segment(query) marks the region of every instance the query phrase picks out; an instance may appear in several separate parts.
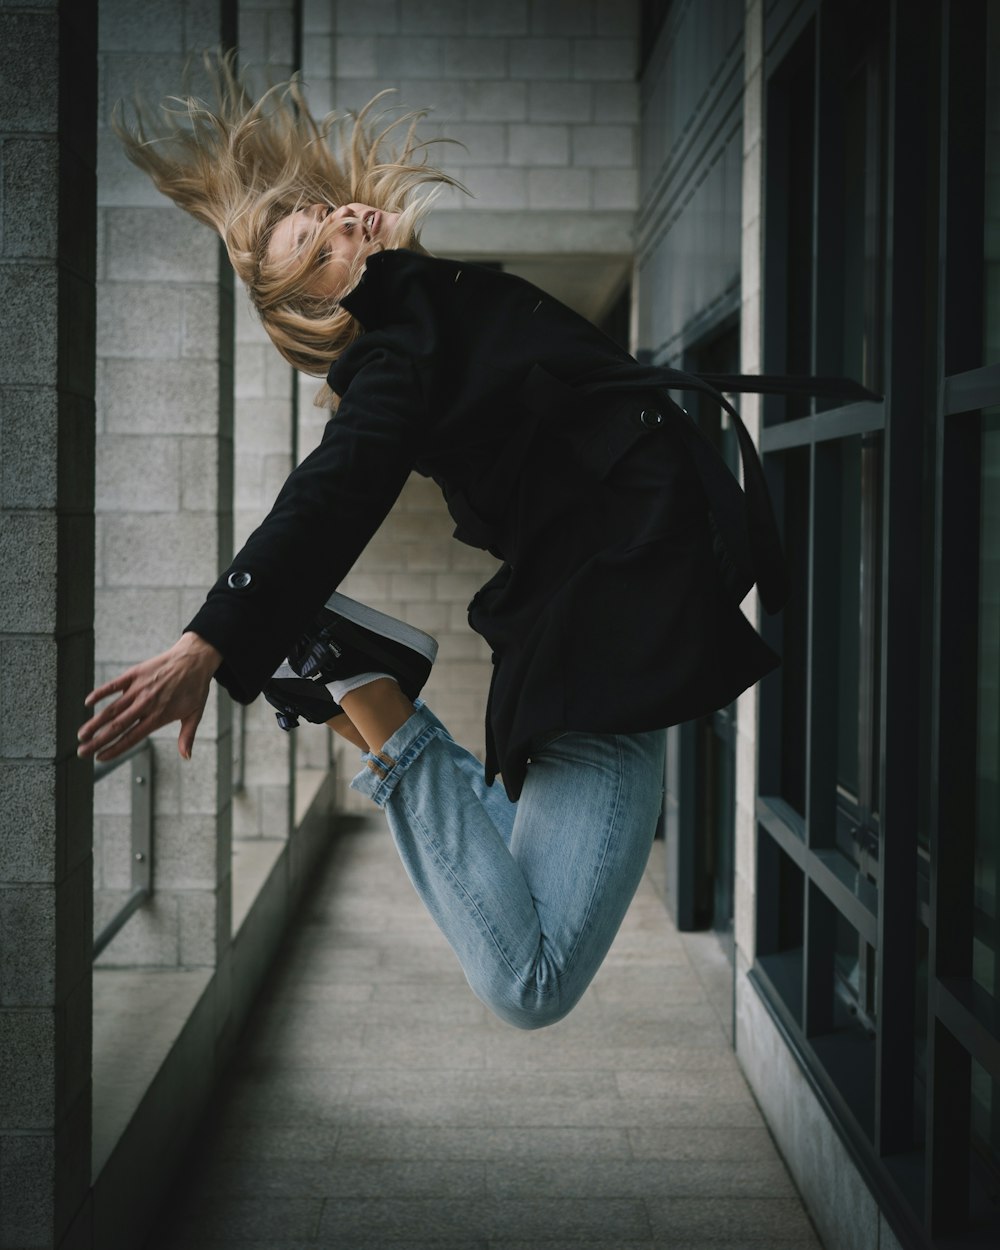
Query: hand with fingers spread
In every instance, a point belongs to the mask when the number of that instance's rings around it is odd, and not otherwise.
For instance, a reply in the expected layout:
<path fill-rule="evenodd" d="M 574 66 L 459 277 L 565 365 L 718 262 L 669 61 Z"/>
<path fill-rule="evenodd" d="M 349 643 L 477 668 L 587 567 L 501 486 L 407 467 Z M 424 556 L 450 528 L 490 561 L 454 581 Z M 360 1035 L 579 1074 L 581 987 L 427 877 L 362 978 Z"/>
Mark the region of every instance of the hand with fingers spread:
<path fill-rule="evenodd" d="M 188 631 L 165 653 L 139 663 L 90 693 L 84 705 L 90 708 L 112 695 L 117 696 L 82 726 L 78 733 L 78 755 L 83 758 L 94 756 L 100 762 L 111 760 L 124 753 L 165 724 L 180 720 L 178 750 L 183 759 L 190 759 L 195 735 L 206 705 L 212 677 L 222 661 L 220 651 L 196 634 Z"/>

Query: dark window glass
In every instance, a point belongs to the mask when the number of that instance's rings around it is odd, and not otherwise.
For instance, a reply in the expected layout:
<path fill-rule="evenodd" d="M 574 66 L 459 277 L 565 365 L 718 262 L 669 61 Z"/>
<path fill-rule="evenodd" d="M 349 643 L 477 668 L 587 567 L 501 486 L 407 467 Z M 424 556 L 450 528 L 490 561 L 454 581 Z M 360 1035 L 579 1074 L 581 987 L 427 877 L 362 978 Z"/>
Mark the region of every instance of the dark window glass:
<path fill-rule="evenodd" d="M 928 978 L 929 972 L 929 929 L 922 923 L 917 925 L 916 938 L 916 970 L 914 1004 L 914 1091 L 912 1129 L 914 1147 L 920 1147 L 924 1145 L 926 1130 L 927 1069 Z"/>
<path fill-rule="evenodd" d="M 732 956 L 734 858 L 733 846 L 735 807 L 735 709 L 732 705 L 700 719 L 695 726 L 695 818 L 696 854 L 705 888 L 702 921 L 717 931 L 728 953 Z M 731 417 L 711 397 L 701 392 L 690 392 L 684 398 L 691 415 L 714 444 L 733 473 L 739 478 L 740 455 Z M 738 321 L 687 351 L 683 367 L 697 373 L 736 374 L 740 367 L 740 329 Z M 727 396 L 738 406 L 740 396 Z"/>
<path fill-rule="evenodd" d="M 839 445 L 839 554 L 837 612 L 837 743 L 836 748 L 837 844 L 848 857 L 874 880 L 878 848 L 877 836 L 879 727 L 881 563 L 881 435 L 842 439 Z"/>
<path fill-rule="evenodd" d="M 783 612 L 781 649 L 783 660 L 780 672 L 781 693 L 780 778 L 780 796 L 800 815 L 805 816 L 806 772 L 806 733 L 808 604 L 810 505 L 810 456 L 808 448 L 797 448 L 781 456 L 784 524 L 783 538 L 791 588 L 789 600 Z"/>
<path fill-rule="evenodd" d="M 711 925 L 718 933 L 727 939 L 732 935 L 733 915 L 733 849 L 735 806 L 735 727 L 732 707 L 728 707 L 699 722 L 698 761 L 701 791 L 698 797 L 698 833 L 705 843 L 707 860 L 707 874 L 711 884 Z"/>
<path fill-rule="evenodd" d="M 993 410 L 983 417 L 981 452 L 979 574 L 975 883 L 973 975 L 978 984 L 1000 1002 L 1000 805 L 1000 410 Z"/>
<path fill-rule="evenodd" d="M 842 441 L 840 448 L 840 530 L 838 582 L 837 680 L 838 692 L 837 725 L 837 786 L 844 796 L 856 803 L 858 792 L 858 721 L 859 711 L 862 536 L 861 525 L 861 470 L 860 439 Z"/>
<path fill-rule="evenodd" d="M 984 364 L 1000 364 L 1000 2 L 992 0 L 988 7 L 988 62 L 986 90 L 986 165 L 984 231 L 985 283 L 984 331 Z"/>
<path fill-rule="evenodd" d="M 874 949 L 858 936 L 858 932 L 839 913 L 836 918 L 836 939 L 834 957 L 834 1028 L 838 1030 L 859 1030 L 866 1035 L 874 1035 L 876 1019 L 876 982 Z"/>
<path fill-rule="evenodd" d="M 766 973 L 773 987 L 797 1022 L 802 1023 L 802 1008 L 804 940 L 804 878 L 802 872 L 776 844 L 764 828 L 759 828 L 758 840 L 757 962 Z"/>
<path fill-rule="evenodd" d="M 883 248 L 883 44 L 876 28 L 847 73 L 842 100 L 843 161 L 842 168 L 843 206 L 843 266 L 834 276 L 842 303 L 842 373 L 876 389 L 880 387 L 881 367 L 882 288 L 884 283 Z M 848 36 L 866 37 L 864 22 L 848 25 Z"/>
<path fill-rule="evenodd" d="M 971 1062 L 970 1173 L 970 1223 L 973 1229 L 1000 1237 L 1000 1081 L 974 1060 Z"/>
<path fill-rule="evenodd" d="M 815 1053 L 837 1086 L 860 1125 L 870 1134 L 874 1122 L 875 1046 L 877 983 L 875 950 L 814 885 L 810 894 L 810 967 L 808 1032 Z"/>
<path fill-rule="evenodd" d="M 773 75 L 768 88 L 766 256 L 764 352 L 766 371 L 806 375 L 813 371 L 813 256 L 815 123 L 815 27 L 810 22 L 779 70 Z M 770 397 L 764 403 L 765 422 L 800 417 L 810 412 L 810 399 Z"/>

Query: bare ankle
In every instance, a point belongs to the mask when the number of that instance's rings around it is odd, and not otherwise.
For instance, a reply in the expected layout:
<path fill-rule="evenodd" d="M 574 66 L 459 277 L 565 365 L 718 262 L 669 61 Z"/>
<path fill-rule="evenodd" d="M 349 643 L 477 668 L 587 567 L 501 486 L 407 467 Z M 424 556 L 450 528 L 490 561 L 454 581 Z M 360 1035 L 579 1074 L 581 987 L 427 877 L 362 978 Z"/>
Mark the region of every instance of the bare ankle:
<path fill-rule="evenodd" d="M 364 752 L 368 748 L 368 744 L 348 716 L 342 713 L 326 722 L 329 728 L 336 734 Z"/>
<path fill-rule="evenodd" d="M 413 714 L 414 706 L 393 679 L 387 677 L 377 679 L 344 695 L 341 706 L 371 751 L 380 752 L 384 744 Z"/>

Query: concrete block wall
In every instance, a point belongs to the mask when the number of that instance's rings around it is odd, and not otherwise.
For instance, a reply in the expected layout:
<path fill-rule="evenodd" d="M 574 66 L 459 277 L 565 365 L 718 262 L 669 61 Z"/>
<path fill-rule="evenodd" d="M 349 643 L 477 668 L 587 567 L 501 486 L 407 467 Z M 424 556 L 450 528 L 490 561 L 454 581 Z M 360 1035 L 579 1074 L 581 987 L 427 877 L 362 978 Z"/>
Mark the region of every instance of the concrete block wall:
<path fill-rule="evenodd" d="M 389 0 L 360 5 L 348 0 L 303 0 L 303 70 L 314 109 L 359 109 L 381 89 L 395 88 L 394 100 L 410 109 L 433 109 L 421 132 L 427 137 L 448 136 L 466 146 L 441 149 L 433 156 L 469 188 L 474 198 L 446 192 L 425 231 L 423 240 L 431 250 L 471 256 L 628 252 L 637 195 L 637 68 L 638 4 L 631 0 Z"/>
<path fill-rule="evenodd" d="M 99 17 L 97 397 L 97 488 L 95 658 L 98 682 L 173 642 L 232 553 L 233 279 L 218 238 L 166 201 L 125 158 L 108 125 L 114 102 L 139 90 L 152 101 L 177 90 L 187 55 L 217 45 L 232 33 L 233 5 L 169 0 L 150 9 L 127 0 L 102 0 Z M 175 726 L 154 735 L 154 895 L 101 955 L 101 964 L 214 965 L 228 940 L 230 923 L 231 703 L 214 689 L 190 764 L 178 759 Z M 95 923 L 99 929 L 124 899 L 122 854 L 127 854 L 127 817 L 110 781 L 95 787 L 96 829 Z"/>
<path fill-rule="evenodd" d="M 747 0 L 744 43 L 742 158 L 743 170 L 742 193 L 740 341 L 741 369 L 744 373 L 761 373 L 763 362 L 762 311 L 763 296 L 763 104 L 765 88 L 763 58 L 763 0 Z M 758 687 L 751 687 L 737 701 L 734 849 L 735 867 L 734 925 L 738 975 L 752 965 L 755 955 L 756 869 L 756 828 Z M 753 439 L 759 445 L 762 407 L 760 395 L 746 394 L 740 397 L 740 412 Z M 760 625 L 760 609 L 755 589 L 742 604 L 744 612 L 755 626 Z"/>
<path fill-rule="evenodd" d="M 291 467 L 297 394 L 294 371 L 278 355 L 260 324 L 241 285 L 235 287 L 234 446 L 234 548 L 238 550 L 272 504 Z M 242 783 L 233 793 L 233 838 L 288 837 L 292 827 L 295 736 L 279 731 L 271 707 L 261 698 L 248 707 L 234 707 L 234 752 Z M 243 0 L 238 13 L 240 59 L 255 93 L 290 77 L 298 66 L 294 0 Z"/>
<path fill-rule="evenodd" d="M 86 1226 L 91 1124 L 91 769 L 76 757 L 76 732 L 92 677 L 91 642 L 93 600 L 94 270 L 96 5 L 90 0 L 6 5 L 0 11 L 0 554 L 6 582 L 0 601 L 0 1154 L 0 1248 L 23 1250 L 67 1244 Z"/>

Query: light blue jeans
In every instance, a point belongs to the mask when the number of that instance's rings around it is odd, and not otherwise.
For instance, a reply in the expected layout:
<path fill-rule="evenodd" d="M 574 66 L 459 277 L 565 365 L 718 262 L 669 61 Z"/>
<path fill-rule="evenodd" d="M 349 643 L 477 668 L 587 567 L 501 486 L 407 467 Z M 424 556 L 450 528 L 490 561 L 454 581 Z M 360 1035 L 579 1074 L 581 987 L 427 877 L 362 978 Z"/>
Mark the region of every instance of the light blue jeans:
<path fill-rule="evenodd" d="M 369 755 L 351 785 L 384 809 L 400 856 L 415 888 L 458 957 L 474 993 L 504 1021 L 529 1030 L 559 1021 L 577 1002 L 599 968 L 617 932 L 645 868 L 661 804 L 665 742 L 665 731 L 628 735 L 560 734 L 533 754 L 519 801 L 510 803 L 499 783 L 486 787 L 481 762 L 455 742 L 427 707 L 419 703 L 413 715 L 384 745 L 379 755 Z"/>

